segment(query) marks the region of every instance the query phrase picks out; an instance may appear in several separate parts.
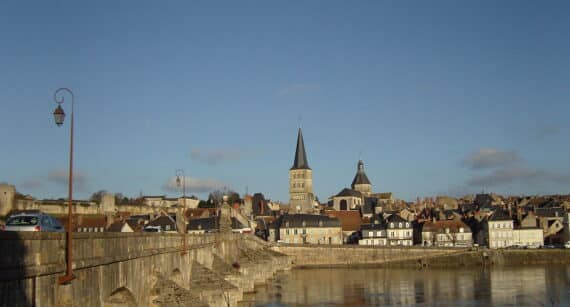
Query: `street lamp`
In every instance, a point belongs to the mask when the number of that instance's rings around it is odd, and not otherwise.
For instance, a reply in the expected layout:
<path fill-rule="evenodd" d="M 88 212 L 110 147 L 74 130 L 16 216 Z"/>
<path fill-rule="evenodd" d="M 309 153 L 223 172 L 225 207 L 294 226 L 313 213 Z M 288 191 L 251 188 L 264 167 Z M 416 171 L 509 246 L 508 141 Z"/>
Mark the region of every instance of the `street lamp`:
<path fill-rule="evenodd" d="M 73 197 L 72 193 L 73 189 L 73 156 L 74 122 L 74 94 L 69 88 L 58 88 L 54 94 L 54 100 L 58 105 L 53 114 L 55 122 L 57 126 L 62 126 L 65 118 L 65 113 L 61 105 L 64 101 L 63 91 L 67 93 L 71 96 L 71 112 L 70 135 L 69 173 L 68 184 L 68 225 L 66 235 L 66 259 L 67 263 L 66 268 L 66 275 L 60 276 L 58 280 L 59 284 L 66 284 L 71 282 L 74 278 L 72 270 L 72 201 Z"/>

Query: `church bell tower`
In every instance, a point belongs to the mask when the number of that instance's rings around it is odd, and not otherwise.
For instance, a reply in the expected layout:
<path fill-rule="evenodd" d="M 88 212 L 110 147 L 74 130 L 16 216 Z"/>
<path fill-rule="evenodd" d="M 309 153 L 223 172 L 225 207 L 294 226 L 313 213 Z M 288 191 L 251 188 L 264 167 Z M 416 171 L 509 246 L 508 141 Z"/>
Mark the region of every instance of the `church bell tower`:
<path fill-rule="evenodd" d="M 312 171 L 308 164 L 301 127 L 299 129 L 295 156 L 293 165 L 289 171 L 289 175 L 290 207 L 292 211 L 300 213 L 309 213 L 313 211 L 313 207 L 314 197 L 312 185 Z"/>

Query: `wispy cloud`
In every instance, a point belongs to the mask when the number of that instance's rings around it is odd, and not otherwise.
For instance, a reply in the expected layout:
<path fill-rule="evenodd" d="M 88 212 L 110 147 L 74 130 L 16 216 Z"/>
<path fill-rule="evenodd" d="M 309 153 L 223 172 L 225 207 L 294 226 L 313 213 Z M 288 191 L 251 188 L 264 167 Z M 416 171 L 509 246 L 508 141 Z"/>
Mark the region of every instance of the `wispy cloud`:
<path fill-rule="evenodd" d="M 551 123 L 540 123 L 542 124 L 538 124 L 534 133 L 539 140 L 543 140 L 549 137 L 558 135 L 562 132 L 562 128 L 560 125 Z"/>
<path fill-rule="evenodd" d="M 229 161 L 235 161 L 239 160 L 244 156 L 244 152 L 237 149 L 210 149 L 192 148 L 190 155 L 191 159 L 193 160 L 211 165 L 214 165 Z"/>
<path fill-rule="evenodd" d="M 294 95 L 303 93 L 315 90 L 319 88 L 318 86 L 312 84 L 298 83 L 296 84 L 292 84 L 285 87 L 279 90 L 278 93 L 279 96 L 283 96 Z"/>
<path fill-rule="evenodd" d="M 23 189 L 28 189 L 32 190 L 42 188 L 44 184 L 43 184 L 42 180 L 35 178 L 31 178 L 23 181 L 20 185 Z"/>
<path fill-rule="evenodd" d="M 194 178 L 186 176 L 185 178 L 180 177 L 180 183 L 181 185 L 185 183 L 186 191 L 187 192 L 203 193 L 212 191 L 216 190 L 220 190 L 228 186 L 221 181 L 213 179 L 204 179 Z M 174 192 L 175 191 L 181 191 L 182 186 L 178 186 L 177 177 L 171 177 L 163 186 L 163 190 Z"/>
<path fill-rule="evenodd" d="M 68 179 L 69 173 L 65 170 L 53 170 L 48 172 L 47 179 L 48 181 L 62 185 L 68 185 Z M 85 186 L 87 182 L 87 179 L 85 174 L 81 172 L 75 172 L 73 175 L 73 179 L 74 185 L 78 188 L 86 187 Z"/>
<path fill-rule="evenodd" d="M 550 183 L 563 184 L 570 184 L 570 174 L 561 173 L 537 169 L 533 169 L 521 167 L 512 167 L 514 168 L 498 169 L 486 175 L 478 176 L 473 177 L 467 181 L 467 184 L 471 186 L 483 187 L 500 186 L 517 183 L 528 184 Z"/>
<path fill-rule="evenodd" d="M 500 168 L 510 166 L 522 161 L 520 155 L 515 151 L 503 151 L 493 148 L 482 148 L 472 153 L 462 161 L 463 165 L 473 170 L 480 170 L 487 169 Z"/>

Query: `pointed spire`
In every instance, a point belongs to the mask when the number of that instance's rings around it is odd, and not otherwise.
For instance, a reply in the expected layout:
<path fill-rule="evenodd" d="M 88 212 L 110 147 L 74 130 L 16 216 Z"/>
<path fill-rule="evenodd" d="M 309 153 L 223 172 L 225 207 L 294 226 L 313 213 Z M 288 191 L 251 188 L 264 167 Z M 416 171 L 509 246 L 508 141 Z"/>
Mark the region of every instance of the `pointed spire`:
<path fill-rule="evenodd" d="M 357 172 L 355 176 L 351 185 L 354 190 L 355 185 L 358 184 L 371 184 L 364 170 L 364 164 L 362 160 L 359 160 L 357 166 Z"/>
<path fill-rule="evenodd" d="M 291 169 L 310 169 L 308 162 L 304 144 L 301 128 L 299 128 L 298 135 L 297 145 L 295 154 L 295 158 L 294 163 Z"/>

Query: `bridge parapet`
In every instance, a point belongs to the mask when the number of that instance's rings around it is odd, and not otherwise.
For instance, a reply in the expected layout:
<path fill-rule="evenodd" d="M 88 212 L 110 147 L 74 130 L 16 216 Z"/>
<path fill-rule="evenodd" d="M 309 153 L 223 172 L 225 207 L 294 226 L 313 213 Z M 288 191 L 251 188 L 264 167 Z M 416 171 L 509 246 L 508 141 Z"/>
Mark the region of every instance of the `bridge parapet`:
<path fill-rule="evenodd" d="M 73 258 L 73 266 L 75 278 L 70 285 L 64 286 L 57 285 L 57 277 L 65 272 L 65 235 L 56 233 L 8 232 L 0 232 L 0 305 L 21 306 L 37 305 L 42 306 L 112 306 L 117 302 L 139 306 L 153 306 L 152 299 L 159 301 L 165 298 L 153 298 L 152 293 L 164 293 L 156 289 L 158 284 L 170 284 L 159 280 L 166 278 L 181 286 L 177 293 L 185 293 L 185 289 L 193 291 L 192 270 L 194 262 L 218 275 L 213 261 L 224 261 L 230 268 L 234 263 L 237 268 L 236 274 L 227 274 L 224 278 L 238 285 L 239 293 L 244 290 L 253 290 L 253 284 L 262 278 L 268 278 L 277 269 L 290 263 L 288 256 L 281 259 L 274 255 L 276 265 L 269 265 L 265 268 L 244 258 L 244 251 L 255 254 L 257 250 L 264 258 L 270 258 L 265 251 L 269 244 L 250 235 L 240 234 L 203 234 L 199 235 L 168 233 L 74 233 Z M 241 296 L 235 293 L 231 295 L 234 304 Z M 216 297 L 208 297 L 208 302 L 216 301 Z M 182 254 L 183 246 L 188 253 Z"/>

